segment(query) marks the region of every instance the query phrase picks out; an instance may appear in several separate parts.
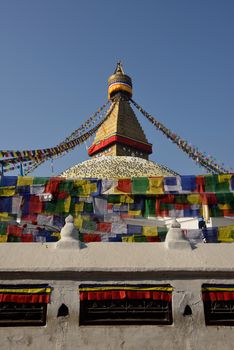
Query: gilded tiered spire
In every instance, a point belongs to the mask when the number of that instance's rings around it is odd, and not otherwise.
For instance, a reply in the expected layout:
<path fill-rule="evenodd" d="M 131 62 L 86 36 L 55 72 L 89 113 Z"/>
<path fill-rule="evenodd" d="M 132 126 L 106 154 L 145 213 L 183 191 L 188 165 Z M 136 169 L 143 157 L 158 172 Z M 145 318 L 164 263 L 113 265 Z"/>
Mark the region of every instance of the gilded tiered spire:
<path fill-rule="evenodd" d="M 140 124 L 136 116 L 129 103 L 129 100 L 132 95 L 132 81 L 130 77 L 124 73 L 124 72 L 121 62 L 118 62 L 114 73 L 108 80 L 108 98 L 115 104 L 113 109 L 106 121 L 103 123 L 97 131 L 95 139 L 88 151 L 89 155 L 93 157 L 96 157 L 104 155 L 113 156 L 133 156 L 148 159 L 148 155 L 152 153 L 152 146 L 148 141 Z"/>

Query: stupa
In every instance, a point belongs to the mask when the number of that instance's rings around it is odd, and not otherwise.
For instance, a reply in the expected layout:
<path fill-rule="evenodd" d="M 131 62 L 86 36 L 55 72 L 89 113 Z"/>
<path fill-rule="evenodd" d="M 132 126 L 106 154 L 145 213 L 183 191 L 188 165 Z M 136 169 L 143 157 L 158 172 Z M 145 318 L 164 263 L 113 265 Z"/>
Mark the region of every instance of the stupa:
<path fill-rule="evenodd" d="M 98 129 L 92 145 L 88 148 L 88 153 L 91 159 L 78 164 L 64 171 L 61 175 L 68 178 L 81 177 L 108 178 L 112 179 L 139 176 L 162 176 L 177 175 L 174 171 L 165 166 L 149 160 L 149 156 L 152 152 L 152 144 L 148 142 L 147 138 L 128 100 L 132 97 L 132 81 L 130 77 L 124 73 L 121 62 L 118 62 L 114 73 L 108 80 L 108 98 L 111 103 L 108 117 Z"/>

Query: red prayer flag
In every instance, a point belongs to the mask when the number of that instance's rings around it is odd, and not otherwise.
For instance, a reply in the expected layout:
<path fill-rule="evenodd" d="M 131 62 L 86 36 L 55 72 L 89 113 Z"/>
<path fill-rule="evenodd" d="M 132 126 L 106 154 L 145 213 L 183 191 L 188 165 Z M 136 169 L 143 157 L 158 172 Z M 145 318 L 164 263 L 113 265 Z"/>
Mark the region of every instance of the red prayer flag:
<path fill-rule="evenodd" d="M 196 192 L 201 193 L 205 192 L 205 178 L 202 176 L 196 176 Z"/>
<path fill-rule="evenodd" d="M 30 214 L 33 213 L 37 213 L 37 214 L 42 212 L 43 208 L 43 204 L 45 204 L 41 201 L 40 200 L 38 196 L 31 195 L 30 197 L 29 206 L 29 210 Z"/>
<path fill-rule="evenodd" d="M 58 193 L 59 191 L 59 184 L 62 180 L 62 178 L 58 177 L 52 177 L 49 182 L 46 186 L 45 191 L 45 193 L 52 193 L 50 194 Z"/>
<path fill-rule="evenodd" d="M 111 232 L 112 224 L 112 223 L 101 222 L 97 224 L 97 231 L 106 232 Z"/>
<path fill-rule="evenodd" d="M 101 236 L 99 234 L 95 234 L 85 233 L 83 235 L 83 241 L 84 243 L 95 242 L 100 242 L 101 240 Z"/>
<path fill-rule="evenodd" d="M 117 190 L 122 191 L 120 192 L 131 193 L 132 191 L 132 186 L 131 179 L 121 179 L 119 180 L 118 181 Z"/>
<path fill-rule="evenodd" d="M 16 225 L 8 225 L 7 228 L 7 235 L 20 236 L 21 236 L 22 232 L 23 232 L 23 228 Z"/>

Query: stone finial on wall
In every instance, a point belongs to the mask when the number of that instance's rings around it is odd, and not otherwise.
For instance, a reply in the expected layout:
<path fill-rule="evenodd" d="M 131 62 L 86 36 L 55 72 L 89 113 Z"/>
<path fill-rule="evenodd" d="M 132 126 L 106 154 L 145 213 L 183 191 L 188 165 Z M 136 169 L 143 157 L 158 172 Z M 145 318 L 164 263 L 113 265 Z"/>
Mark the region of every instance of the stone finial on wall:
<path fill-rule="evenodd" d="M 78 235 L 78 231 L 75 227 L 74 224 L 74 220 L 72 215 L 69 215 L 65 220 L 65 224 L 61 231 L 61 239 L 57 242 L 56 247 L 56 248 L 73 249 L 79 249 L 80 247 L 80 243 Z"/>
<path fill-rule="evenodd" d="M 183 232 L 182 232 L 180 223 L 175 219 L 174 219 L 168 232 L 166 236 L 165 243 L 166 248 L 171 249 L 191 249 L 191 246 L 188 240 L 184 237 Z"/>

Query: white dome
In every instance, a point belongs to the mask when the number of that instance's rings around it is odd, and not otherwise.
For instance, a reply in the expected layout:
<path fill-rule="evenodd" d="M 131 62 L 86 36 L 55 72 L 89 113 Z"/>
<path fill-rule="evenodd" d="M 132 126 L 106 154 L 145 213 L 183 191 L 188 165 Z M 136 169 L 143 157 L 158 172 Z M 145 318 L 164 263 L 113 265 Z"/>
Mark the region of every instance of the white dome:
<path fill-rule="evenodd" d="M 165 166 L 138 157 L 120 156 L 104 156 L 88 160 L 74 166 L 64 171 L 61 176 L 69 178 L 102 178 L 110 179 L 127 178 L 145 176 L 172 176 L 177 175 L 175 172 Z"/>

